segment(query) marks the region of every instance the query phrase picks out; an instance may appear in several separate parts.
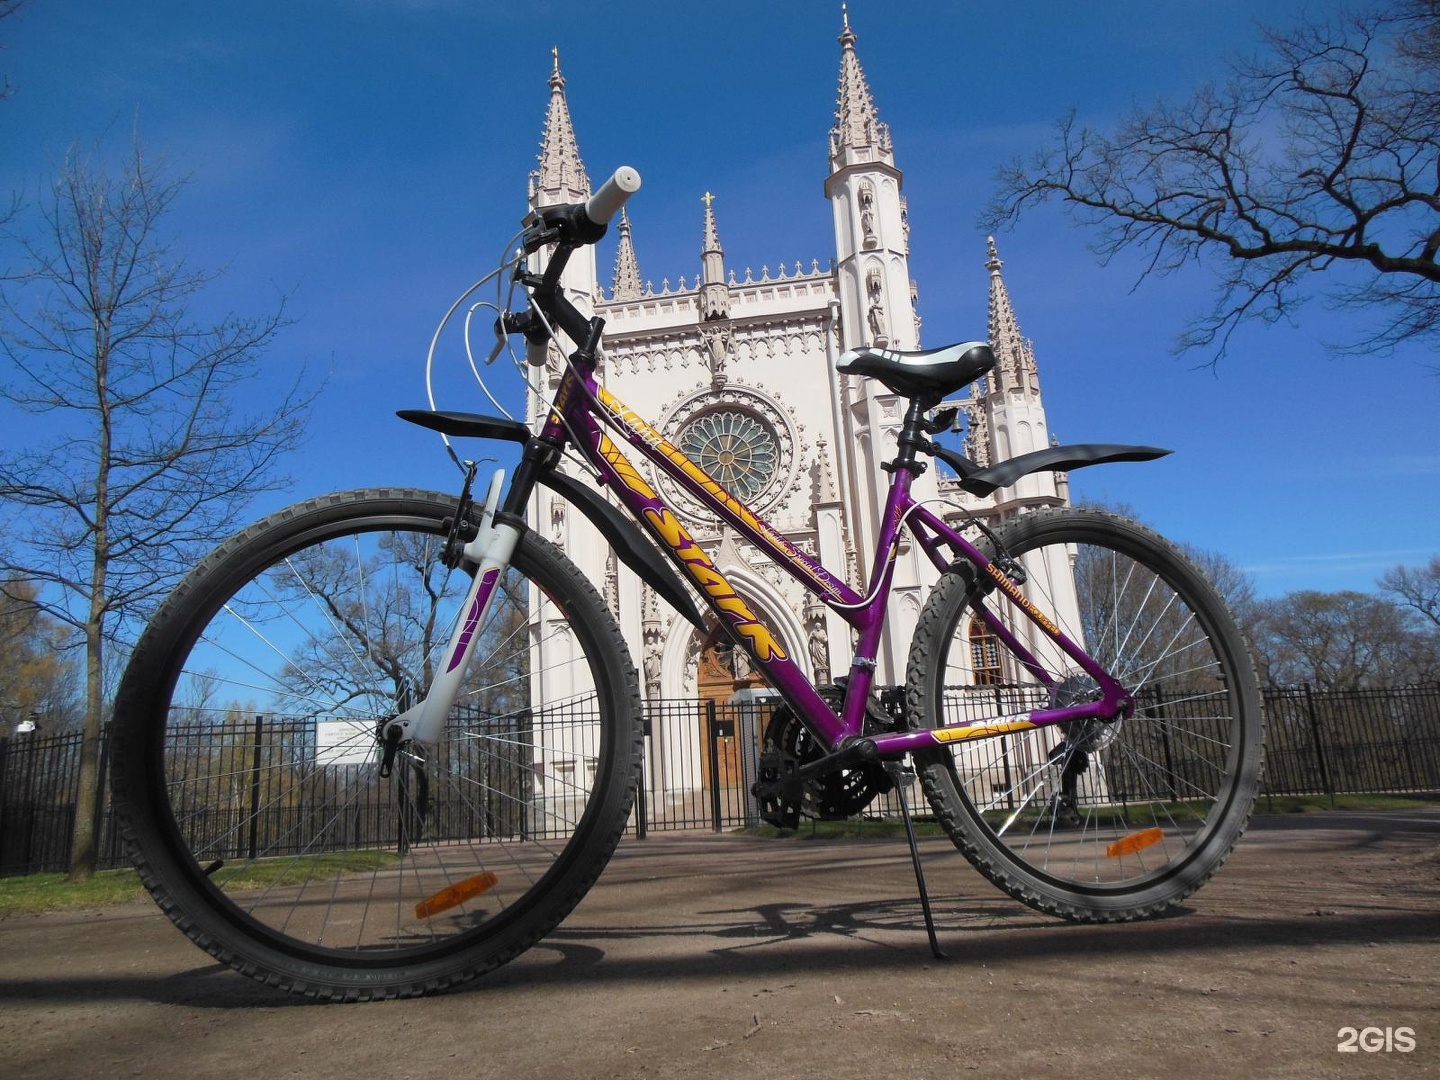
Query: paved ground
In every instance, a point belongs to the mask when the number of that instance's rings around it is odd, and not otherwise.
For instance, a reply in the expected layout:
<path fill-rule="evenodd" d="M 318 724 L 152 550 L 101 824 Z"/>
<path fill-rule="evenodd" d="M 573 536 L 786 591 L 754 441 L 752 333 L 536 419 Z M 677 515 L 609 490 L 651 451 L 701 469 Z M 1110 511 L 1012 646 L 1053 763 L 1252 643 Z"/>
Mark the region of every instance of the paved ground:
<path fill-rule="evenodd" d="M 425 1000 L 354 1006 L 317 1006 L 275 993 L 210 962 L 149 906 L 0 921 L 0 1078 L 50 1078 L 517 1077 L 961 1077 L 969 1075 L 1185 1078 L 1410 1076 L 1440 1072 L 1440 812 L 1317 814 L 1259 818 L 1230 863 L 1177 917 L 1124 927 L 1078 928 L 1036 916 L 994 890 L 939 840 L 925 843 L 947 962 L 935 962 L 926 947 L 903 841 L 779 842 L 692 834 L 626 842 L 602 881 L 553 939 L 468 990 Z M 1357 1029 L 1353 1054 L 1336 1050 L 1346 1027 Z M 1411 1028 L 1414 1050 L 1399 1052 L 1398 1028 Z"/>

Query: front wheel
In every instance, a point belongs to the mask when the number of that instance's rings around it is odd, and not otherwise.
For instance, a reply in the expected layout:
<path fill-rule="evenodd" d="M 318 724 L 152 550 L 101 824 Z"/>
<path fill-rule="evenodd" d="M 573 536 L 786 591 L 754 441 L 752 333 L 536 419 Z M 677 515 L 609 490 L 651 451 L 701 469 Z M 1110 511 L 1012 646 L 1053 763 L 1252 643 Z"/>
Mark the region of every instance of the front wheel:
<path fill-rule="evenodd" d="M 1007 521 L 980 545 L 987 555 L 1007 554 L 1019 568 L 1010 575 L 1025 599 L 1126 687 L 1136 700 L 1134 715 L 1110 721 L 1084 721 L 955 744 L 916 755 L 924 791 L 952 840 L 977 868 L 1002 889 L 1038 910 L 1080 921 L 1116 921 L 1157 914 L 1194 892 L 1224 863 L 1245 828 L 1258 789 L 1262 755 L 1262 704 L 1248 649 L 1222 598 L 1187 557 L 1149 529 L 1106 512 L 1057 508 Z M 914 723 L 931 728 L 973 717 L 1015 714 L 1083 702 L 1099 691 L 1093 680 L 1040 634 L 1016 604 L 965 565 L 942 576 L 922 612 L 909 659 L 906 700 Z M 975 610 L 982 603 L 1035 654 L 1034 668 L 1015 662 Z"/>
<path fill-rule="evenodd" d="M 118 694 L 113 732 L 116 811 L 142 878 L 164 910 L 200 946 L 245 973 L 312 997 L 358 999 L 412 995 L 466 980 L 519 954 L 559 922 L 592 885 L 626 827 L 640 754 L 638 685 L 625 643 L 595 590 L 557 549 L 530 532 L 522 538 L 474 640 L 472 659 L 438 745 L 404 747 L 382 776 L 381 726 L 427 690 L 466 595 L 471 575 L 441 560 L 455 500 L 427 492 L 371 490 L 322 497 L 278 512 L 222 545 L 176 587 L 138 643 Z"/>

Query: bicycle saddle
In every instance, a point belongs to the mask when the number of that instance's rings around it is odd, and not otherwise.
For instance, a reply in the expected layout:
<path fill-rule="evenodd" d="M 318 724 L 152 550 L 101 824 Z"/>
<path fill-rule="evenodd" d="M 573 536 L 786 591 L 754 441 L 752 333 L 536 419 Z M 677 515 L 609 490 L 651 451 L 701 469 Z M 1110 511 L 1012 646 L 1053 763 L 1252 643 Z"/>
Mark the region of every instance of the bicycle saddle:
<path fill-rule="evenodd" d="M 864 375 L 877 379 L 893 392 L 906 397 L 939 400 L 959 390 L 991 370 L 995 363 L 994 353 L 986 342 L 969 341 L 931 350 L 909 352 L 863 347 L 846 351 L 837 361 L 836 368 L 843 373 Z"/>

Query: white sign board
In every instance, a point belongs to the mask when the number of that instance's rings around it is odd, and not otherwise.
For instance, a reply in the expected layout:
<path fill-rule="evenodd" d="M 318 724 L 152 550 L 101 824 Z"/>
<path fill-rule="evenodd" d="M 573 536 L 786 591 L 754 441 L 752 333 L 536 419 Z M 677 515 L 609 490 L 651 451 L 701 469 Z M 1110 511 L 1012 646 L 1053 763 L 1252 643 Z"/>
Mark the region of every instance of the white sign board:
<path fill-rule="evenodd" d="M 316 724 L 316 766 L 363 764 L 372 760 L 377 748 L 374 722 L 367 720 L 318 720 Z"/>

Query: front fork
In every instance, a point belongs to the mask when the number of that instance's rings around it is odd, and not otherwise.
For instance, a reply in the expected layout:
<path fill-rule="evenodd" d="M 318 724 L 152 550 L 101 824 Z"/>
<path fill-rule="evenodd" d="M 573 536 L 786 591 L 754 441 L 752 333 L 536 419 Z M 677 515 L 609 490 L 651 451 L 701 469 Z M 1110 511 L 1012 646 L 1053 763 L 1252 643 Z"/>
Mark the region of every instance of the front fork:
<path fill-rule="evenodd" d="M 503 519 L 496 522 L 496 511 L 505 475 L 503 468 L 493 474 L 477 533 L 460 550 L 460 564 L 477 567 L 458 620 L 443 654 L 441 666 L 423 699 L 383 725 L 379 736 L 384 751 L 380 774 L 389 776 L 397 749 L 410 742 L 433 747 L 439 740 L 463 680 L 477 635 L 500 578 L 508 567 L 524 527 Z"/>

